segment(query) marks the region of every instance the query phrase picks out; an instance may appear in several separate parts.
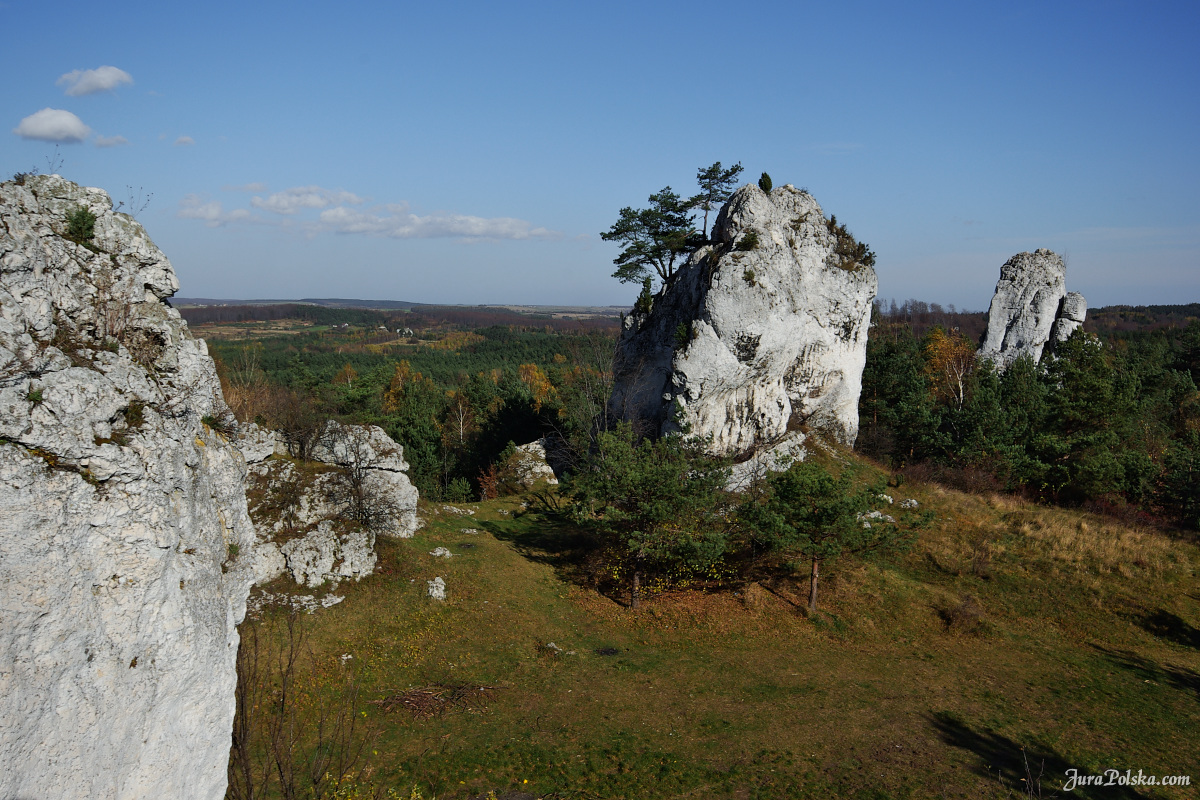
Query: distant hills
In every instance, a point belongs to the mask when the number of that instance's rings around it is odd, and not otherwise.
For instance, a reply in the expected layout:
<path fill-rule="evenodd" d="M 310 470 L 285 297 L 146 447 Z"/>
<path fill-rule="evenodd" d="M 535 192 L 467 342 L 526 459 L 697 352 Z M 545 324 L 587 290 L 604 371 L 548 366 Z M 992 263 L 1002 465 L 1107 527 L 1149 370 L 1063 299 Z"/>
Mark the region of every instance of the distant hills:
<path fill-rule="evenodd" d="M 333 308 L 352 308 L 394 310 L 405 310 L 421 304 L 408 301 L 347 299 L 337 298 L 268 299 L 226 299 L 177 297 L 171 299 L 172 305 L 176 307 L 231 306 L 254 306 L 296 304 L 302 304 Z"/>
<path fill-rule="evenodd" d="M 328 308 L 358 309 L 388 311 L 407 311 L 425 309 L 501 309 L 524 314 L 549 315 L 619 316 L 630 308 L 626 305 L 589 306 L 521 304 L 480 304 L 476 305 L 423 303 L 400 300 L 372 300 L 337 298 L 267 299 L 223 299 L 175 296 L 170 303 L 177 308 L 222 307 L 255 307 L 285 305 L 289 306 L 306 305 Z"/>

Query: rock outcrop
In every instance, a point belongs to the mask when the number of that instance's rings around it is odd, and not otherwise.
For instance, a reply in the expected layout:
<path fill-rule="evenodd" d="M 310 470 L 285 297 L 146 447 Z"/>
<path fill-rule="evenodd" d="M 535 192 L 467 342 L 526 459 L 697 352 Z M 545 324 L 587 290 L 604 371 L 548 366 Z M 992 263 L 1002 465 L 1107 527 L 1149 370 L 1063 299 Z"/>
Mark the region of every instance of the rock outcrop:
<path fill-rule="evenodd" d="M 302 537 L 288 541 L 279 548 L 288 569 L 296 583 L 310 587 L 318 587 L 327 580 L 359 579 L 373 573 L 377 560 L 374 545 L 374 535 L 369 531 L 355 528 L 344 533 L 335 531 L 332 523 L 328 520 L 319 522 L 315 530 Z"/>
<path fill-rule="evenodd" d="M 714 244 L 702 248 L 669 280 L 647 313 L 637 310 L 626 319 L 618 347 L 611 411 L 616 417 L 638 422 L 655 434 L 684 428 L 693 436 L 710 438 L 712 452 L 742 460 L 775 448 L 796 457 L 804 430 L 816 430 L 839 442 L 852 443 L 857 435 L 859 398 L 871 309 L 878 283 L 873 269 L 854 258 L 847 233 L 830 222 L 812 196 L 789 185 L 765 193 L 755 185 L 741 187 L 721 210 L 713 231 Z"/>
<path fill-rule="evenodd" d="M 374 550 L 376 533 L 410 539 L 421 524 L 417 516 L 418 493 L 404 472 L 408 469 L 401 447 L 377 426 L 344 425 L 330 419 L 312 450 L 313 461 L 306 463 L 286 458 L 272 459 L 272 444 L 279 438 L 246 425 L 239 440 L 248 461 L 255 459 L 249 468 L 250 513 L 258 535 L 253 557 L 256 584 L 267 583 L 287 571 L 299 584 L 316 587 L 326 580 L 358 579 L 372 573 L 376 562 Z"/>
<path fill-rule="evenodd" d="M 1065 265 L 1061 257 L 1047 249 L 1039 249 L 1033 253 L 1023 252 L 1012 257 L 1003 265 L 988 314 L 988 324 L 978 356 L 990 359 L 1001 372 L 1023 355 L 1028 355 L 1037 363 L 1048 345 L 1052 352 L 1055 344 L 1064 341 L 1083 324 L 1086 316 L 1086 302 L 1083 295 L 1065 290 Z"/>
<path fill-rule="evenodd" d="M 520 487 L 524 491 L 532 488 L 540 482 L 544 482 L 549 485 L 558 485 L 558 480 L 554 470 L 547 461 L 546 439 L 541 439 L 530 443 L 516 447 L 515 462 L 514 466 Z"/>
<path fill-rule="evenodd" d="M 212 361 L 167 300 L 179 287 L 170 263 L 131 216 L 114 212 L 109 196 L 51 175 L 0 185 L 0 526 L 0 798 L 70 798 L 223 797 L 234 705 L 236 632 L 253 576 L 248 554 L 255 540 L 244 495 L 245 461 L 223 434 L 229 419 Z"/>

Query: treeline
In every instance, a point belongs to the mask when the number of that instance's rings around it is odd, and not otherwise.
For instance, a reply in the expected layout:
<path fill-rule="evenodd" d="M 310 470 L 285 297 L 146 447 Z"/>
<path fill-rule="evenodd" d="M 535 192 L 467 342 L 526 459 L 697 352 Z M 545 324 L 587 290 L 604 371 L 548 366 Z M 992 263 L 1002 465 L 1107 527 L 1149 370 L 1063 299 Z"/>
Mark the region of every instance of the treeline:
<path fill-rule="evenodd" d="M 1050 502 L 1085 505 L 1103 511 L 1168 519 L 1194 528 L 1200 525 L 1200 398 L 1196 383 L 1200 370 L 1200 322 L 1186 327 L 1130 332 L 1103 338 L 1080 331 L 1039 365 L 1024 357 L 999 375 L 989 361 L 976 358 L 974 337 L 937 327 L 918 337 L 911 325 L 878 316 L 870 336 L 861 399 L 858 450 L 888 463 L 973 490 L 1015 491 Z"/>
<path fill-rule="evenodd" d="M 525 314 L 508 309 L 488 307 L 432 306 L 419 305 L 414 307 L 405 324 L 414 329 L 428 327 L 460 327 L 470 329 L 498 326 L 511 326 L 521 330 L 542 330 L 548 332 L 575 332 L 600 331 L 617 332 L 620 322 L 618 317 L 587 317 L 583 318 L 555 317 L 549 314 Z"/>
<path fill-rule="evenodd" d="M 391 315 L 370 309 L 340 308 L 293 303 L 281 304 L 186 307 L 178 309 L 181 315 L 190 325 L 220 323 L 266 321 L 292 319 L 310 322 L 315 325 L 334 325 L 347 324 L 363 326 L 376 326 L 387 323 Z"/>
<path fill-rule="evenodd" d="M 986 329 L 987 316 L 986 312 L 977 312 L 958 309 L 952 304 L 944 305 L 911 299 L 898 304 L 895 299 L 876 298 L 874 305 L 875 319 L 891 325 L 905 325 L 919 338 L 935 327 L 941 327 L 948 331 L 957 332 L 975 342 L 980 342 Z"/>
<path fill-rule="evenodd" d="M 602 416 L 611 386 L 614 337 L 602 333 L 568 334 L 523 331 L 497 326 L 446 335 L 443 347 L 419 346 L 397 353 L 394 348 L 363 346 L 353 337 L 333 334 L 278 337 L 247 344 L 213 341 L 209 347 L 217 359 L 227 400 L 241 422 L 255 421 L 282 432 L 301 452 L 326 418 L 380 426 L 405 448 L 411 479 L 425 498 L 463 501 L 478 498 L 485 487 L 484 477 L 512 444 L 523 444 L 554 432 L 570 451 L 586 451 L 594 434 L 593 421 Z"/>
<path fill-rule="evenodd" d="M 527 331 L 561 332 L 616 331 L 619 325 L 619 317 L 555 317 L 549 314 L 527 314 L 502 308 L 418 305 L 409 310 L 381 310 L 347 307 L 335 307 L 297 303 L 276 304 L 216 305 L 179 308 L 180 313 L 191 326 L 209 323 L 240 323 L 292 319 L 324 326 L 345 324 L 366 327 L 410 328 L 415 331 L 457 329 L 473 329 L 498 326 L 505 326 Z"/>
<path fill-rule="evenodd" d="M 1118 305 L 1089 310 L 1087 320 L 1084 326 L 1085 330 L 1100 333 L 1114 333 L 1150 330 L 1167 327 L 1176 327 L 1185 328 L 1200 319 L 1200 302 L 1182 305 L 1162 305 L 1136 306 Z"/>

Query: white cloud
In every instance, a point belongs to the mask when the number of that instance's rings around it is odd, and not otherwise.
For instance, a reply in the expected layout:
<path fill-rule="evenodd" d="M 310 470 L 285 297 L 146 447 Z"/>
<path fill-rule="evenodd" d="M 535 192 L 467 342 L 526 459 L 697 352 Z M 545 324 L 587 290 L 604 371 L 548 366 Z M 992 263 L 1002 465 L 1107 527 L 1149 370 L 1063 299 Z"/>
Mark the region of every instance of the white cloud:
<path fill-rule="evenodd" d="M 217 227 L 236 222 L 265 222 L 261 218 L 257 218 L 248 209 L 237 209 L 225 211 L 220 201 L 206 201 L 201 195 L 189 194 L 182 198 L 177 216 L 186 219 L 195 219 L 203 221 L 210 227 Z"/>
<path fill-rule="evenodd" d="M 222 186 L 222 191 L 241 192 L 265 192 L 267 189 L 267 185 L 260 182 L 252 182 L 242 185 L 226 185 Z"/>
<path fill-rule="evenodd" d="M 278 214 L 291 215 L 306 209 L 326 209 L 332 206 L 357 205 L 364 203 L 365 199 L 346 191 L 325 189 L 318 186 L 308 186 L 306 187 L 295 187 L 269 195 L 266 199 L 256 196 L 251 199 L 251 206 Z"/>
<path fill-rule="evenodd" d="M 45 108 L 24 118 L 13 132 L 21 138 L 60 143 L 76 143 L 84 141 L 91 134 L 91 129 L 71 112 L 59 109 Z"/>
<path fill-rule="evenodd" d="M 123 84 L 132 84 L 133 80 L 130 74 L 118 68 L 111 66 L 102 66 L 96 69 L 88 70 L 77 70 L 64 74 L 57 80 L 56 85 L 66 86 L 65 94 L 69 96 L 81 96 L 104 91 L 111 91 Z"/>
<path fill-rule="evenodd" d="M 363 210 L 351 207 L 363 205 L 367 199 L 347 191 L 326 189 L 318 186 L 293 187 L 264 197 L 255 195 L 250 201 L 251 206 L 278 216 L 260 216 L 247 209 L 226 210 L 221 203 L 191 194 L 181 202 L 178 217 L 201 220 L 213 227 L 234 223 L 263 224 L 289 228 L 310 237 L 324 232 L 400 239 L 415 238 L 452 238 L 472 240 L 494 239 L 518 240 L 563 238 L 562 234 L 516 218 L 502 217 L 487 218 L 441 212 L 423 216 L 411 213 L 407 204 L 389 204 Z M 262 188 L 262 184 L 222 187 L 227 191 L 252 191 Z M 320 211 L 315 220 L 310 216 L 296 216 L 311 211 Z"/>
<path fill-rule="evenodd" d="M 442 213 L 424 216 L 408 213 L 405 205 L 390 205 L 370 213 L 341 207 L 328 209 L 320 213 L 320 228 L 344 234 L 361 234 L 394 238 L 447 238 L 524 240 L 529 239 L 559 239 L 561 234 L 516 218 L 501 217 L 491 218 Z"/>
<path fill-rule="evenodd" d="M 177 138 L 174 143 L 175 146 L 187 146 L 194 145 L 195 141 L 192 137 L 184 135 Z"/>
<path fill-rule="evenodd" d="M 119 135 L 111 137 L 98 136 L 94 140 L 95 147 L 106 148 L 116 147 L 129 144 L 129 141 L 124 137 Z"/>

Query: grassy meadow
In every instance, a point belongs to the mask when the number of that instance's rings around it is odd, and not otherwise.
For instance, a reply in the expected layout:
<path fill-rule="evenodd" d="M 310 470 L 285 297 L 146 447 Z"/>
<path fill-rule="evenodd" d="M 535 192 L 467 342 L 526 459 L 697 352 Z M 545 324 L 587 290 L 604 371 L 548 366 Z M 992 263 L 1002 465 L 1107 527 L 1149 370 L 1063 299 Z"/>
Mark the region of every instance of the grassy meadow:
<path fill-rule="evenodd" d="M 587 579 L 577 532 L 543 502 L 518 497 L 456 506 L 422 505 L 426 525 L 413 540 L 380 540 L 378 573 L 335 590 L 345 601 L 302 618 L 311 655 L 301 661 L 300 696 L 309 724 L 350 674 L 360 687 L 352 712 L 372 737 L 356 772 L 359 786 L 390 787 L 403 798 L 781 798 L 1194 797 L 1195 788 L 1085 787 L 1062 791 L 1067 768 L 1088 776 L 1109 769 L 1200 779 L 1200 549 L 1194 541 L 1125 526 L 1104 517 L 1032 505 L 1007 497 L 964 494 L 929 484 L 905 483 L 892 496 L 916 499 L 937 517 L 904 554 L 835 561 L 824 567 L 820 615 L 806 615 L 807 573 L 764 575 L 757 581 L 659 591 L 631 611 L 623 594 L 602 595 Z M 426 580 L 445 578 L 446 602 L 426 598 Z M 268 642 L 283 612 L 267 610 L 258 621 Z M 439 545 L 455 554 L 448 560 L 428 554 Z M 279 581 L 270 591 L 304 593 Z"/>

